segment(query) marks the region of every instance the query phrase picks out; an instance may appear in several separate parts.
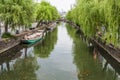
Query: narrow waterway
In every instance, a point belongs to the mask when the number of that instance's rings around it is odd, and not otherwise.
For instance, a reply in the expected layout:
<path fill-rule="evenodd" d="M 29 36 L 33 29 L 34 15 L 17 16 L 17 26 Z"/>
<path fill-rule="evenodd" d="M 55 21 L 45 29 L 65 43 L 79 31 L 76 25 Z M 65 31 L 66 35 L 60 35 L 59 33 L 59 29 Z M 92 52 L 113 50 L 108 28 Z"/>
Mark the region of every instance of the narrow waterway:
<path fill-rule="evenodd" d="M 115 69 L 108 63 L 106 59 L 103 58 L 97 50 L 92 48 L 88 48 L 86 43 L 81 38 L 80 40 L 80 36 L 76 34 L 76 30 L 75 30 L 71 27 L 65 25 L 67 24 L 61 23 L 54 31 L 46 35 L 45 39 L 41 42 L 31 47 L 27 46 L 26 48 L 20 45 L 16 47 L 16 51 L 10 51 L 9 54 L 5 55 L 2 55 L 2 57 L 0 57 L 0 80 L 120 80 L 119 71 L 119 69 Z M 115 63 L 114 66 L 117 66 Z"/>

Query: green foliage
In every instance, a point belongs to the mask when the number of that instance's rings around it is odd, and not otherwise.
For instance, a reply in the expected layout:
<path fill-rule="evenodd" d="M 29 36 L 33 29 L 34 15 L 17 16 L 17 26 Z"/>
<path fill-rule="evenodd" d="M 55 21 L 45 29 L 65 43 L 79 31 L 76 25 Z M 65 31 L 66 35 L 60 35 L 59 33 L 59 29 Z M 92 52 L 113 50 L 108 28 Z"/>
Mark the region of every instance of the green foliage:
<path fill-rule="evenodd" d="M 34 8 L 33 1 L 31 0 L 0 0 L 0 18 L 5 24 L 5 26 L 6 24 L 8 28 L 8 25 L 11 29 L 12 28 L 20 26 L 29 26 L 33 20 L 33 14 L 34 10 L 33 12 Z"/>
<path fill-rule="evenodd" d="M 15 36 L 9 33 L 3 33 L 2 38 L 17 38 Z"/>
<path fill-rule="evenodd" d="M 47 21 L 55 20 L 59 18 L 59 15 L 57 9 L 53 6 L 48 3 L 49 2 L 42 1 L 41 3 L 37 5 L 36 16 L 36 20 L 39 21 L 45 20 L 45 21 L 49 20 Z"/>
<path fill-rule="evenodd" d="M 67 31 L 70 36 L 73 40 L 74 43 L 72 47 L 74 59 L 73 57 L 74 62 L 73 60 L 73 62 L 76 66 L 77 70 L 77 74 L 78 80 L 113 80 L 113 79 L 118 77 L 119 76 L 115 76 L 114 70 L 112 70 L 107 64 L 107 68 L 105 68 L 105 64 L 102 64 L 106 62 L 99 53 L 100 52 L 94 51 L 94 52 L 93 54 L 93 50 L 89 50 L 92 48 L 88 48 L 86 43 L 84 41 L 83 43 L 82 37 L 80 40 L 79 35 L 75 34 L 76 31 L 71 26 L 67 25 Z M 94 55 L 96 55 L 96 58 L 94 58 Z"/>
<path fill-rule="evenodd" d="M 81 25 L 81 27 L 85 34 L 90 37 L 90 36 L 94 36 L 95 35 L 97 31 L 95 30 L 98 29 L 102 32 L 102 26 L 105 26 L 106 30 L 106 33 L 102 35 L 104 39 L 107 38 L 107 42 L 115 44 L 118 44 L 115 42 L 119 42 L 116 40 L 118 40 L 119 32 L 118 28 L 120 27 L 120 1 L 116 0 L 77 0 L 77 3 L 75 7 L 70 11 L 68 13 L 66 17 L 68 19 L 76 23 L 77 24 Z M 109 37 L 112 36 L 111 38 Z"/>

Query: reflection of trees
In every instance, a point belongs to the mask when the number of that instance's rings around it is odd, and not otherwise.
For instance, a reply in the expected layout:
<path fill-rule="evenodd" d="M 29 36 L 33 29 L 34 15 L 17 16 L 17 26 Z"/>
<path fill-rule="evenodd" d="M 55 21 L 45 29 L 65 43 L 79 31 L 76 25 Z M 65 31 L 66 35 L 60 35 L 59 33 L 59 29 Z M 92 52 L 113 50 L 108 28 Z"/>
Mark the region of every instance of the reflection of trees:
<path fill-rule="evenodd" d="M 69 33 L 70 37 L 74 38 L 75 36 L 76 30 L 73 28 L 71 28 L 73 27 L 68 24 L 66 24 L 68 35 Z"/>
<path fill-rule="evenodd" d="M 48 33 L 46 37 L 45 38 L 42 43 L 39 44 L 34 47 L 34 53 L 39 56 L 39 57 L 44 58 L 48 57 L 50 53 L 54 48 L 55 45 L 57 41 L 57 29 L 55 29 L 52 33 Z"/>
<path fill-rule="evenodd" d="M 35 71 L 39 68 L 38 67 L 36 62 L 35 57 L 30 57 L 23 59 L 19 59 L 14 66 L 15 72 L 15 73 L 19 73 L 17 75 L 17 79 L 19 77 L 20 80 L 37 80 L 36 77 Z"/>
<path fill-rule="evenodd" d="M 0 61 L 1 71 L 3 71 L 4 70 L 3 65 L 4 63 L 6 66 L 6 68 L 9 72 L 10 70 L 10 61 L 15 59 L 21 56 L 22 53 L 20 51 L 21 47 L 16 46 L 10 49 L 11 50 L 6 51 L 0 55 Z M 16 48 L 15 49 L 15 47 L 16 47 Z"/>
<path fill-rule="evenodd" d="M 77 67 L 77 71 L 79 80 L 115 80 L 116 77 L 114 71 L 113 71 L 110 69 L 109 69 L 105 71 L 104 72 L 100 63 L 99 65 L 99 62 L 94 60 L 90 53 L 90 51 L 87 46 L 86 43 L 83 42 L 76 34 L 76 37 L 74 32 L 73 34 L 71 29 L 68 29 L 68 31 L 69 35 L 73 38 L 74 42 L 73 54 L 74 56 L 74 63 L 75 63 Z"/>
<path fill-rule="evenodd" d="M 37 61 L 36 63 L 36 58 L 34 57 L 29 56 L 25 58 L 20 58 L 16 60 L 15 64 L 13 66 L 13 70 L 9 70 L 11 71 L 4 70 L 0 75 L 0 80 L 37 80 L 35 72 L 38 68 Z"/>

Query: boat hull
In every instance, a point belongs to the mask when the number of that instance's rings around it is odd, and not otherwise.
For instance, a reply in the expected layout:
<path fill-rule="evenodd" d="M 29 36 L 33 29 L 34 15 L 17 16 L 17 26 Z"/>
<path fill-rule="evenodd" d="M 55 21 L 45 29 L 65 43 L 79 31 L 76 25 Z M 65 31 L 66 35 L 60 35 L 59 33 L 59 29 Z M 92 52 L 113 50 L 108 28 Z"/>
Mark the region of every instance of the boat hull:
<path fill-rule="evenodd" d="M 35 43 L 43 39 L 42 36 L 41 38 L 30 40 L 22 40 L 22 43 L 27 44 Z"/>

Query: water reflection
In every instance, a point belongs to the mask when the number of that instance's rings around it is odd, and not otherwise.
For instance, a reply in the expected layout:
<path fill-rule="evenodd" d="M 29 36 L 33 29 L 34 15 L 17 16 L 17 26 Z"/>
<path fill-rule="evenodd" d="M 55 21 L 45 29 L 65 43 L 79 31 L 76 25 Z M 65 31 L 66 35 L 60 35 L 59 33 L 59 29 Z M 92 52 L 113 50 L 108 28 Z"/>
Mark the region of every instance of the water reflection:
<path fill-rule="evenodd" d="M 109 72 L 110 71 L 114 73 L 114 75 L 113 73 L 114 77 L 113 80 L 119 80 L 120 78 L 119 77 L 120 71 L 119 67 L 120 69 L 120 63 L 119 63 L 110 56 L 110 55 L 102 53 L 103 52 L 99 52 L 99 50 L 95 48 L 94 49 L 95 54 L 97 57 L 96 61 L 97 60 L 98 60 L 102 66 L 102 70 L 105 72 Z M 94 53 L 93 52 L 93 54 L 94 54 Z"/>
<path fill-rule="evenodd" d="M 40 70 L 40 63 L 38 66 L 38 60 L 37 62 L 38 57 L 44 58 L 49 56 L 47 55 L 50 55 L 50 53 L 54 48 L 55 43 L 56 45 L 57 39 L 57 29 L 55 30 L 51 33 L 48 34 L 45 38 L 43 42 L 39 42 L 35 44 L 25 45 L 18 45 L 13 48 L 10 50 L 3 53 L 0 57 L 0 80 L 40 80 L 38 79 L 37 78 L 37 74 L 36 72 L 39 68 Z M 43 54 L 40 53 L 42 52 Z"/>
<path fill-rule="evenodd" d="M 76 73 L 76 69 L 75 64 L 74 66 L 72 59 L 73 61 L 72 50 L 72 44 L 73 44 L 72 40 L 69 36 L 66 29 L 65 24 L 61 23 L 62 24 L 58 26 L 57 41 L 57 42 L 53 50 L 50 52 L 49 57 L 44 59 L 40 57 L 37 59 L 39 63 L 41 66 L 41 67 L 37 72 L 37 74 L 38 80 L 42 79 L 40 80 L 77 80 Z M 52 39 L 55 37 L 49 37 Z M 52 42 L 48 42 L 49 44 Z M 50 46 L 45 46 L 48 47 Z"/>
<path fill-rule="evenodd" d="M 76 34 L 75 36 L 74 32 L 75 34 L 75 31 L 69 31 L 70 30 L 71 30 L 70 27 L 67 27 L 70 37 L 71 36 L 73 38 L 74 42 L 74 48 L 73 52 L 74 58 L 74 63 L 76 64 L 77 68 L 77 72 L 78 76 L 77 74 L 79 80 L 118 80 L 118 75 L 116 75 L 116 71 L 112 68 L 108 62 L 106 61 L 105 60 L 95 48 L 93 52 L 91 51 L 93 50 L 89 50 L 89 49 L 86 44 L 87 43 L 85 43 L 79 38 L 80 36 Z"/>
<path fill-rule="evenodd" d="M 120 66 L 120 64 L 116 63 L 112 58 L 107 55 L 104 54 L 99 52 L 96 48 L 88 48 L 86 44 L 86 42 L 82 41 L 82 39 L 78 38 L 81 36 L 78 34 L 76 34 L 76 30 L 72 28 L 67 26 L 67 28 L 66 30 L 65 24 L 62 23 L 58 28 L 58 32 L 57 29 L 47 35 L 45 39 L 39 44 L 31 45 L 27 47 L 21 46 L 23 45 L 16 46 L 12 49 L 8 51 L 4 54 L 0 56 L 0 80 L 119 80 Z M 103 59 L 102 55 L 103 56 L 105 57 Z"/>
<path fill-rule="evenodd" d="M 109 55 L 108 54 L 104 54 L 105 53 L 99 52 L 99 50 L 98 49 L 96 49 L 97 52 L 96 53 L 97 56 L 99 56 L 103 58 L 102 65 L 103 66 L 103 70 L 105 70 L 105 71 L 108 70 L 108 68 L 114 70 L 116 73 L 120 74 L 120 63 L 116 61 L 115 59 L 114 59 Z M 103 57 L 102 56 L 103 56 Z M 104 58 L 103 57 L 104 57 Z M 98 59 L 99 59 L 99 58 Z M 114 68 L 114 69 L 113 69 Z"/>
<path fill-rule="evenodd" d="M 10 51 L 8 52 L 11 54 L 5 54 L 5 53 L 1 56 L 0 57 L 0 61 L 1 65 L 0 66 L 1 66 L 0 75 L 0 80 L 37 80 L 36 77 L 35 71 L 39 68 L 36 60 L 36 57 L 33 56 L 32 53 L 28 53 L 27 51 L 28 49 L 26 48 L 22 50 L 21 51 L 22 46 L 20 47 L 21 46 L 16 46 L 16 48 L 14 48 Z M 19 49 L 18 52 L 12 52 L 16 49 Z"/>
<path fill-rule="evenodd" d="M 30 56 L 25 57 L 27 58 L 17 60 L 14 66 L 14 71 L 16 75 L 17 80 L 19 77 L 19 80 L 37 80 L 36 76 L 35 71 L 39 68 L 37 64 L 36 58 L 29 55 Z"/>
<path fill-rule="evenodd" d="M 54 48 L 55 45 L 57 41 L 57 27 L 52 33 L 48 33 L 44 40 L 43 41 L 43 42 L 35 46 L 34 47 L 34 54 L 40 57 L 41 58 L 48 58 L 50 54 Z"/>
<path fill-rule="evenodd" d="M 99 51 L 95 48 L 93 50 L 93 59 L 99 63 L 101 63 L 102 64 L 104 60 L 105 59 L 101 56 Z"/>
<path fill-rule="evenodd" d="M 20 46 L 18 50 L 18 46 L 16 46 L 11 50 L 7 51 L 0 55 L 0 59 L 1 71 L 5 70 L 10 71 L 11 70 L 10 65 L 11 61 L 16 59 L 16 58 L 20 57 L 22 53 L 21 54 L 20 48 L 21 50 Z M 15 49 L 15 47 L 16 47 L 16 48 Z"/>

